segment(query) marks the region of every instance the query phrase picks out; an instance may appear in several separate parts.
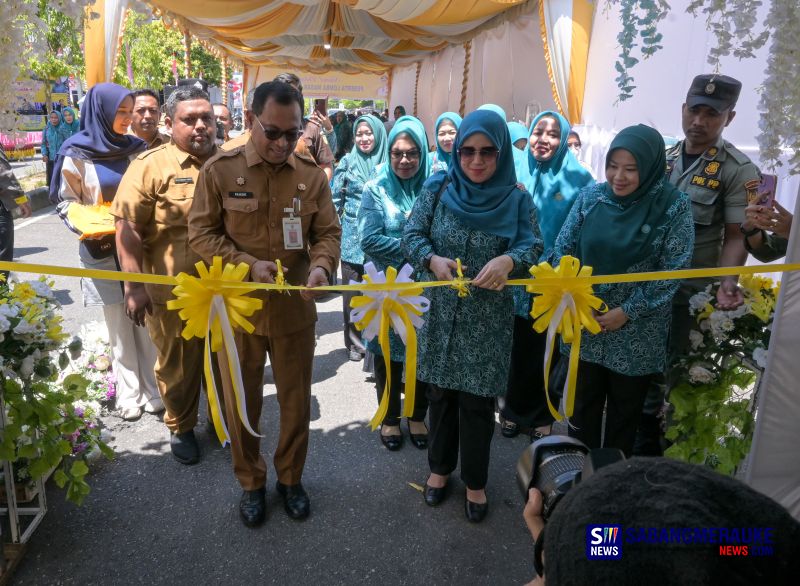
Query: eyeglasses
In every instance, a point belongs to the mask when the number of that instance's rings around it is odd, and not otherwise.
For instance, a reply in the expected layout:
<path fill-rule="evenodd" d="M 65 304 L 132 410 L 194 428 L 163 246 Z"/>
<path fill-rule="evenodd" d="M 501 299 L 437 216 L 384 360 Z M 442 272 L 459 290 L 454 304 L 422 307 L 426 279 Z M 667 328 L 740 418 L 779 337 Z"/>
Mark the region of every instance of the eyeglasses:
<path fill-rule="evenodd" d="M 415 150 L 403 151 L 394 150 L 390 151 L 390 155 L 393 160 L 401 161 L 404 157 L 405 158 L 410 161 L 418 160 L 421 154 L 420 150 L 413 149 Z"/>
<path fill-rule="evenodd" d="M 496 159 L 499 155 L 499 149 L 492 147 L 486 147 L 478 149 L 471 147 L 463 147 L 458 150 L 459 158 L 467 160 L 474 159 L 477 155 L 482 159 Z"/>
<path fill-rule="evenodd" d="M 297 141 L 303 133 L 303 131 L 298 129 L 292 129 L 284 131 L 272 128 L 266 130 L 257 115 L 255 118 L 265 135 L 267 139 L 274 141 L 279 139 L 285 135 L 287 142 L 292 143 Z"/>

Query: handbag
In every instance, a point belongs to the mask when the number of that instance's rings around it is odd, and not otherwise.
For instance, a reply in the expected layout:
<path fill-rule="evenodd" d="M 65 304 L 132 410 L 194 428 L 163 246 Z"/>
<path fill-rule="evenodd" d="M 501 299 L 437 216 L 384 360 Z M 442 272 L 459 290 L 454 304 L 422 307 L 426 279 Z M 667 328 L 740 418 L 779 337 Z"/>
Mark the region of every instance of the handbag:
<path fill-rule="evenodd" d="M 98 238 L 87 238 L 82 241 L 87 251 L 91 257 L 98 260 L 107 258 L 115 254 L 116 250 L 115 234 L 107 234 Z"/>

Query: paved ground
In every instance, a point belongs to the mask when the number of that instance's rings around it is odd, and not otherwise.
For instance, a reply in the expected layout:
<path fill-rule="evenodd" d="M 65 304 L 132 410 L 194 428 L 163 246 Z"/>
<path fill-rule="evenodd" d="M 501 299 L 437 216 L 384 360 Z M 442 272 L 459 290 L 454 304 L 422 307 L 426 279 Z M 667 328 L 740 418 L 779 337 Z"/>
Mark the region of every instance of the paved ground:
<path fill-rule="evenodd" d="M 13 579 L 17 585 L 118 584 L 381 584 L 521 584 L 532 577 L 532 545 L 521 517 L 522 499 L 515 485 L 514 464 L 528 442 L 523 438 L 508 440 L 495 433 L 488 493 L 491 509 L 487 520 L 479 525 L 468 524 L 463 514 L 464 485 L 456 478 L 450 498 L 437 510 L 426 507 L 419 492 L 408 483 L 423 483 L 427 473 L 426 455 L 409 444 L 396 454 L 386 451 L 365 425 L 376 409 L 374 386 L 366 381 L 360 363 L 348 362 L 341 343 L 341 301 L 337 298 L 319 305 L 318 344 L 315 358 L 310 451 L 303 481 L 312 499 L 312 517 L 300 523 L 286 517 L 274 488 L 274 472 L 270 470 L 267 523 L 259 529 L 248 529 L 238 520 L 239 487 L 232 474 L 228 450 L 220 449 L 206 433 L 203 416 L 197 430 L 204 456 L 199 466 L 183 467 L 170 457 L 166 429 L 156 416 L 146 415 L 134 424 L 108 418 L 117 459 L 97 465 L 89 479 L 93 490 L 81 508 L 65 502 L 60 491 L 51 484 L 48 489 L 49 513 L 31 540 L 27 555 Z M 50 209 L 38 211 L 31 220 L 17 222 L 17 261 L 77 266 L 77 244 Z M 77 279 L 55 278 L 59 298 L 64 305 L 66 327 L 75 332 L 81 323 L 102 318 L 98 308 L 83 308 Z M 277 408 L 274 384 L 267 375 L 262 427 L 266 434 L 261 449 L 269 460 L 277 438 Z"/>

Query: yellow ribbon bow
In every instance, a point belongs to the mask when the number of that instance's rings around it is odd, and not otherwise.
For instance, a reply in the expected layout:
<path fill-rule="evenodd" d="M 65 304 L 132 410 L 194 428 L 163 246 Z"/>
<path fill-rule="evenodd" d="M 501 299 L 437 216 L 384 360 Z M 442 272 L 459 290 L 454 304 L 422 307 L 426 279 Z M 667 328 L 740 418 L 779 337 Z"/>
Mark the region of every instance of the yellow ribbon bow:
<path fill-rule="evenodd" d="M 389 398 L 389 390 L 391 386 L 391 351 L 389 337 L 390 324 L 406 346 L 405 377 L 405 399 L 403 416 L 412 417 L 415 401 L 417 357 L 417 342 L 416 329 L 424 324 L 421 315 L 429 309 L 429 300 L 421 295 L 424 290 L 422 286 L 408 286 L 398 289 L 396 283 L 415 283 L 410 277 L 414 270 L 408 263 L 402 267 L 399 273 L 394 267 L 378 272 L 373 263 L 369 262 L 364 267 L 362 295 L 356 296 L 350 302 L 351 310 L 350 319 L 368 340 L 378 337 L 386 368 L 386 382 L 380 403 L 377 411 L 368 424 L 374 431 L 382 422 L 388 412 Z M 375 319 L 380 313 L 380 320 Z"/>
<path fill-rule="evenodd" d="M 463 274 L 462 265 L 460 258 L 456 258 L 457 265 L 456 270 L 457 276 L 452 280 L 451 288 L 457 291 L 460 298 L 467 297 L 470 293 L 468 287 L 470 280 L 465 278 Z"/>
<path fill-rule="evenodd" d="M 262 307 L 262 300 L 245 296 L 257 288 L 244 286 L 230 287 L 225 284 L 242 282 L 250 269 L 246 263 L 241 263 L 237 266 L 226 264 L 223 270 L 221 257 L 215 256 L 209 270 L 202 261 L 195 264 L 199 278 L 181 272 L 176 278 L 179 284 L 172 289 L 176 298 L 167 302 L 168 309 L 179 310 L 179 315 L 186 323 L 181 336 L 187 340 L 196 337 L 205 338 L 204 371 L 213 424 L 218 438 L 223 446 L 231 440 L 220 410 L 218 392 L 211 368 L 211 353 L 224 349 L 227 355 L 230 375 L 239 416 L 248 432 L 257 437 L 261 437 L 251 426 L 248 417 L 241 371 L 234 338 L 232 323 L 251 334 L 255 328 L 246 318 L 251 316 Z"/>
<path fill-rule="evenodd" d="M 534 282 L 526 286 L 527 291 L 538 295 L 534 297 L 532 310 L 530 314 L 534 321 L 533 328 L 540 333 L 547 331 L 547 342 L 544 360 L 544 376 L 545 394 L 549 410 L 555 419 L 560 421 L 564 418 L 552 404 L 549 397 L 549 375 L 556 334 L 560 334 L 564 342 L 571 344 L 568 374 L 564 389 L 565 416 L 568 421 L 573 414 L 578 364 L 580 358 L 581 336 L 583 328 L 596 335 L 601 329 L 594 317 L 593 310 L 604 312 L 607 308 L 602 300 L 594 296 L 591 284 L 575 278 L 592 276 L 592 268 L 588 266 L 581 267 L 579 260 L 571 256 L 563 256 L 556 270 L 546 261 L 530 268 L 530 272 L 534 278 Z"/>

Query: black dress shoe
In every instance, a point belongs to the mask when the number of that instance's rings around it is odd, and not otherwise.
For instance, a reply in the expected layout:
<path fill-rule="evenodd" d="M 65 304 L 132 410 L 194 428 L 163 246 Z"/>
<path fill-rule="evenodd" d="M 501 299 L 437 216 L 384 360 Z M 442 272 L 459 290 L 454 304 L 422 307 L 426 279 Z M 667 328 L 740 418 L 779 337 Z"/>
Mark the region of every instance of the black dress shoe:
<path fill-rule="evenodd" d="M 428 444 L 428 433 L 420 434 L 416 434 L 412 433 L 409 424 L 409 434 L 411 443 L 418 449 L 423 450 L 427 448 Z"/>
<path fill-rule="evenodd" d="M 285 511 L 292 519 L 299 520 L 304 519 L 310 515 L 310 500 L 301 483 L 293 485 L 287 485 L 277 482 L 276 487 L 277 491 L 283 498 Z"/>
<path fill-rule="evenodd" d="M 402 433 L 395 435 L 386 435 L 382 434 L 382 431 L 379 431 L 380 438 L 382 443 L 388 450 L 392 451 L 396 451 L 402 448 L 403 442 L 403 437 Z"/>
<path fill-rule="evenodd" d="M 488 501 L 485 503 L 477 503 L 470 501 L 465 495 L 465 513 L 466 517 L 470 522 L 479 523 L 485 518 L 488 512 Z"/>
<path fill-rule="evenodd" d="M 171 434 L 170 445 L 172 454 L 176 460 L 185 465 L 190 465 L 195 464 L 199 461 L 200 455 L 199 447 L 192 429 L 186 432 L 178 434 Z"/>
<path fill-rule="evenodd" d="M 244 491 L 240 500 L 239 508 L 240 516 L 244 524 L 249 527 L 255 527 L 262 524 L 265 520 L 266 516 L 265 493 L 265 486 L 259 489 L 250 491 Z"/>
<path fill-rule="evenodd" d="M 429 506 L 437 506 L 443 502 L 448 493 L 448 484 L 440 488 L 430 487 L 426 481 L 423 492 L 425 503 Z"/>
<path fill-rule="evenodd" d="M 502 436 L 508 438 L 512 438 L 516 437 L 519 433 L 519 426 L 514 421 L 504 420 L 501 425 L 501 432 Z"/>

